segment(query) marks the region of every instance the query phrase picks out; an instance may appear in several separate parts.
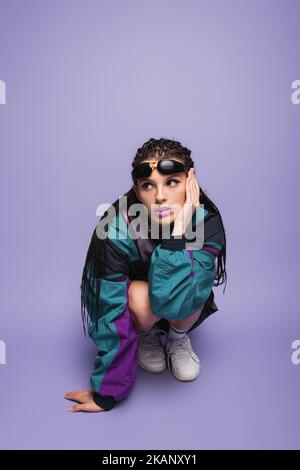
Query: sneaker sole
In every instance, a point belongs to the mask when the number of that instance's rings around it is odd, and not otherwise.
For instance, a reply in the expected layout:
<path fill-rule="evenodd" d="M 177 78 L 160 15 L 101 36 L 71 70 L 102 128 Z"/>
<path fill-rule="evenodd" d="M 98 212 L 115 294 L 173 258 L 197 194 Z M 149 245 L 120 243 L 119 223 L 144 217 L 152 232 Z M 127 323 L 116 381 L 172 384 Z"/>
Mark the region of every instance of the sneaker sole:
<path fill-rule="evenodd" d="M 163 372 L 167 369 L 166 364 L 163 368 L 151 369 L 150 369 L 139 363 L 139 367 L 146 371 L 150 373 L 158 374 Z"/>

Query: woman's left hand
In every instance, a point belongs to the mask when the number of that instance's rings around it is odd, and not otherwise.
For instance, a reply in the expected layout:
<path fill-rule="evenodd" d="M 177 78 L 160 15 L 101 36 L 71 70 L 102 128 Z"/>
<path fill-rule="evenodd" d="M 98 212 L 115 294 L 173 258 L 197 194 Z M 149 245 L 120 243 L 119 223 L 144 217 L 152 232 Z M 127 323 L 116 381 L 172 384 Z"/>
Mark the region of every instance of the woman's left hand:
<path fill-rule="evenodd" d="M 100 412 L 105 410 L 100 407 L 94 402 L 93 397 L 93 391 L 89 390 L 79 390 L 81 391 L 66 392 L 64 396 L 66 399 L 78 402 L 79 403 L 68 408 L 68 411 L 75 412 L 81 411 L 88 412 Z"/>
<path fill-rule="evenodd" d="M 196 208 L 200 206 L 200 199 L 199 201 L 200 193 L 200 188 L 195 176 L 195 172 L 194 168 L 191 168 L 188 173 L 188 176 L 186 182 L 186 199 L 184 204 L 176 216 L 173 230 L 171 235 L 183 235 L 187 228 L 196 209 Z"/>

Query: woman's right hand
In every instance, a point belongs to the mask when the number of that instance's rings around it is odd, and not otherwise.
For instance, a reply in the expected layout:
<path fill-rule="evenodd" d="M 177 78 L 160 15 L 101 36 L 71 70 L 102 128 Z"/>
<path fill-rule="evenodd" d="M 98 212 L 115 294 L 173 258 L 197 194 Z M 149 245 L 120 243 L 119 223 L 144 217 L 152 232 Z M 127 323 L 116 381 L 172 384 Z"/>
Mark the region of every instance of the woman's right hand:
<path fill-rule="evenodd" d="M 99 412 L 104 411 L 104 409 L 100 407 L 94 402 L 93 397 L 93 391 L 87 390 L 79 390 L 81 391 L 77 391 L 67 392 L 64 396 L 66 399 L 78 402 L 79 404 L 71 406 L 68 410 L 68 411 L 75 412 L 79 411 L 92 412 Z"/>
<path fill-rule="evenodd" d="M 195 175 L 195 170 L 193 166 L 188 172 L 188 176 L 186 180 L 186 195 L 184 204 L 177 214 L 175 219 L 173 228 L 172 235 L 181 235 L 185 234 L 187 228 L 196 210 L 200 205 L 200 187 Z"/>

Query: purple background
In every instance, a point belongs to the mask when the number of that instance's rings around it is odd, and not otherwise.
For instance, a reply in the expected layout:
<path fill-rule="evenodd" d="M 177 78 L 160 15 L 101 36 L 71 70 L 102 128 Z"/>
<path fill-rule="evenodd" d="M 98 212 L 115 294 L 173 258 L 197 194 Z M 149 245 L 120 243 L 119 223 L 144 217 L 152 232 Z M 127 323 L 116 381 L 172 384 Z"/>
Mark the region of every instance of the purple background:
<path fill-rule="evenodd" d="M 1 304 L 0 337 L 7 345 L 7 365 L 0 365 L 0 446 L 4 449 L 166 449 L 299 448 L 300 398 L 300 367 L 291 363 L 291 341 L 300 338 L 300 326 L 296 282 L 299 277 L 299 191 L 298 174 L 300 107 L 291 103 L 291 81 L 299 79 L 300 1 L 228 1 L 75 1 L 0 0 L 0 78 L 7 83 L 7 104 L 0 106 L 1 202 Z M 79 288 L 82 268 L 91 234 L 97 222 L 96 208 L 100 203 L 111 202 L 130 188 L 131 161 L 137 149 L 151 137 L 175 138 L 192 149 L 198 180 L 222 213 L 227 237 L 227 289 L 214 288 L 219 311 L 190 335 L 203 367 L 200 377 L 193 383 L 179 383 L 168 373 L 156 376 L 139 370 L 135 388 L 128 399 L 109 413 L 69 414 L 63 392 L 89 387 L 89 376 L 97 349 L 94 344 L 83 336 L 79 306 Z"/>

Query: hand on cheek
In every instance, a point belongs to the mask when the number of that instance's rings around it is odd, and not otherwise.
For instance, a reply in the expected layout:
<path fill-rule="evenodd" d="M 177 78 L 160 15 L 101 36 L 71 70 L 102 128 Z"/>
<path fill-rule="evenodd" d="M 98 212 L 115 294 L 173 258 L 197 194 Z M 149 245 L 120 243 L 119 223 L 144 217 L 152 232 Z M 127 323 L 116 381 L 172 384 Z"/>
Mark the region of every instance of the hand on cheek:
<path fill-rule="evenodd" d="M 189 224 L 195 210 L 200 204 L 199 198 L 200 196 L 200 189 L 197 181 L 195 175 L 194 168 L 190 168 L 186 181 L 186 195 L 185 202 L 183 206 L 179 211 L 176 217 L 173 230 L 172 235 L 180 235 L 184 234 Z"/>

